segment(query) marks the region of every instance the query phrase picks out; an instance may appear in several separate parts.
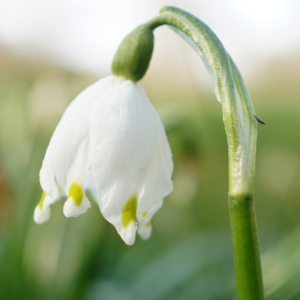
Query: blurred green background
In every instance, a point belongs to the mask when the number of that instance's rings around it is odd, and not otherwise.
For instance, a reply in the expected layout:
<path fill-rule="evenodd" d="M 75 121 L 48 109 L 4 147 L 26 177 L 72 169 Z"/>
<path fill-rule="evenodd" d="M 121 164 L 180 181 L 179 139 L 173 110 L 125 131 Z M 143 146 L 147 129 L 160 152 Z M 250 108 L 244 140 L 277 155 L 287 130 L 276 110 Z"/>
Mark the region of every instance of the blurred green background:
<path fill-rule="evenodd" d="M 71 72 L 37 59 L 27 59 L 0 47 L 0 272 L 0 299 L 107 299 L 111 300 L 196 299 L 235 299 L 235 283 L 227 202 L 228 174 L 227 143 L 222 119 L 221 106 L 215 99 L 213 94 L 190 84 L 179 84 L 167 79 L 162 83 L 157 82 L 153 76 L 140 82 L 164 122 L 173 155 L 175 169 L 173 174 L 174 190 L 166 199 L 162 208 L 153 218 L 153 232 L 149 241 L 141 241 L 138 237 L 134 246 L 129 247 L 124 244 L 114 228 L 102 217 L 96 204 L 85 214 L 75 219 L 64 218 L 62 210 L 63 202 L 59 202 L 53 206 L 51 220 L 41 226 L 33 223 L 33 212 L 41 193 L 38 175 L 46 148 L 55 127 L 68 103 L 82 90 L 99 78 Z M 267 125 L 259 127 L 255 192 L 257 218 L 262 256 L 265 287 L 267 299 L 300 299 L 300 200 L 300 139 L 299 135 L 300 117 L 300 89 L 298 84 L 299 76 L 300 56 L 294 55 L 269 64 L 264 76 L 252 81 L 248 86 L 258 115 Z"/>

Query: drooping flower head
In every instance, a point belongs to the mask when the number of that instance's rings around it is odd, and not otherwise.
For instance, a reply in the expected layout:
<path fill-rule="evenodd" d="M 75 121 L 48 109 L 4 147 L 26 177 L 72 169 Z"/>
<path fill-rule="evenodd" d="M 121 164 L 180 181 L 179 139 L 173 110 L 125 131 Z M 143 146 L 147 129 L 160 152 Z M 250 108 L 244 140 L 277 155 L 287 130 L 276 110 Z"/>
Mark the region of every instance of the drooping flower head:
<path fill-rule="evenodd" d="M 76 217 L 86 212 L 89 207 L 90 203 L 85 194 L 85 189 L 89 189 L 99 205 L 101 212 L 106 219 L 115 226 L 122 239 L 129 245 L 134 244 L 136 229 L 142 238 L 148 238 L 151 233 L 151 218 L 161 206 L 164 198 L 172 191 L 171 177 L 173 168 L 171 153 L 164 129 L 159 117 L 141 87 L 131 81 L 120 77 L 108 76 L 90 86 L 74 99 L 65 112 L 52 137 L 46 153 L 40 173 L 40 182 L 45 195 L 36 208 L 34 218 L 37 223 L 41 223 L 47 220 L 50 215 L 49 205 L 59 198 L 60 194 L 64 193 L 68 198 L 64 205 L 63 211 L 66 217 Z"/>

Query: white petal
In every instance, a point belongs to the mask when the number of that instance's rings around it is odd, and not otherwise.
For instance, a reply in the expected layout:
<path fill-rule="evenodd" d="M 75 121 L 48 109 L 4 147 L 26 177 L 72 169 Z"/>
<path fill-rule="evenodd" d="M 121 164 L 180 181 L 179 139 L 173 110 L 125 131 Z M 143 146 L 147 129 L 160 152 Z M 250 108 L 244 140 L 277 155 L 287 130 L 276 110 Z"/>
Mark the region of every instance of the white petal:
<path fill-rule="evenodd" d="M 90 115 L 93 110 L 94 103 L 108 90 L 121 80 L 111 76 L 100 80 L 86 89 L 74 99 L 66 110 L 53 135 L 47 149 L 42 168 L 40 172 L 40 180 L 43 190 L 48 194 L 53 197 L 53 192 L 56 178 L 58 184 L 64 191 L 67 196 L 70 184 L 74 180 L 84 182 L 87 171 L 89 167 L 88 146 L 88 139 L 90 120 Z"/>
<path fill-rule="evenodd" d="M 49 206 L 56 202 L 58 199 L 59 201 L 60 196 L 61 195 L 57 193 L 57 197 L 54 199 L 48 195 L 46 195 L 43 201 L 43 207 Z"/>
<path fill-rule="evenodd" d="M 82 185 L 79 181 L 73 181 L 69 189 L 69 195 L 67 200 L 64 205 L 63 211 L 66 217 L 76 217 L 86 212 L 88 208 L 92 207 L 91 206 L 90 203 L 85 194 Z"/>
<path fill-rule="evenodd" d="M 92 170 L 88 170 L 88 171 L 85 182 L 84 183 L 84 190 L 90 192 L 92 196 L 95 201 L 97 200 L 97 192 L 95 180 L 93 175 Z"/>
<path fill-rule="evenodd" d="M 150 210 L 154 207 L 165 197 L 170 194 L 173 188 L 171 177 L 173 169 L 172 155 L 162 123 L 157 115 L 158 120 L 156 124 L 156 144 L 157 146 L 154 151 L 148 169 L 145 170 L 144 176 L 145 178 L 142 184 L 141 189 L 140 198 L 138 204 L 137 213 L 138 215 Z"/>
<path fill-rule="evenodd" d="M 43 192 L 41 199 L 39 203 L 36 207 L 34 211 L 34 220 L 37 224 L 41 224 L 49 220 L 51 212 L 50 211 L 50 205 L 56 201 L 50 197 Z"/>
<path fill-rule="evenodd" d="M 85 181 L 88 170 L 90 166 L 89 153 L 89 140 L 88 135 L 78 147 L 76 154 L 73 158 L 73 159 L 66 174 L 65 192 L 68 196 L 70 186 L 74 181 L 82 183 Z"/>
<path fill-rule="evenodd" d="M 124 241 L 125 241 L 127 245 L 133 245 L 135 241 L 136 223 L 135 225 L 132 221 L 125 230 L 123 227 L 120 231 L 119 230 L 120 235 Z"/>
<path fill-rule="evenodd" d="M 136 219 L 134 215 L 129 225 L 124 225 L 122 218 L 127 202 L 134 197 L 139 201 L 140 195 L 146 194 L 145 179 L 149 178 L 147 186 L 150 186 L 151 177 L 157 179 L 156 170 L 162 171 L 168 164 L 172 165 L 169 160 L 165 161 L 163 157 L 166 151 L 159 148 L 166 147 L 162 138 L 164 131 L 158 116 L 149 101 L 144 91 L 136 84 L 128 80 L 114 87 L 106 96 L 105 101 L 98 101 L 91 116 L 90 147 L 91 165 L 96 184 L 100 209 L 104 217 L 115 226 L 125 243 L 131 244 L 136 231 Z M 157 199 L 151 199 L 148 209 L 169 192 L 170 188 L 158 186 L 161 190 L 154 194 Z M 167 172 L 163 172 L 159 180 L 170 183 L 170 167 L 167 166 Z M 161 168 L 151 166 L 153 162 L 164 164 Z M 170 152 L 168 158 L 171 158 Z"/>
<path fill-rule="evenodd" d="M 66 217 L 76 217 L 86 212 L 89 207 L 90 209 L 91 205 L 89 201 L 85 195 L 84 194 L 81 205 L 79 206 L 76 205 L 72 197 L 68 198 L 66 202 L 64 203 L 63 212 Z"/>
<path fill-rule="evenodd" d="M 40 200 L 38 204 L 35 209 L 34 214 L 34 220 L 37 224 L 41 224 L 47 221 L 50 217 L 51 213 L 50 208 L 49 206 L 61 198 L 62 194 L 61 191 L 57 185 L 56 183 L 56 190 L 54 193 L 54 194 L 56 198 L 54 199 L 52 198 L 44 192 L 43 192 Z"/>
<path fill-rule="evenodd" d="M 41 224 L 49 220 L 50 216 L 50 210 L 49 206 L 44 206 L 46 207 L 41 210 L 37 205 L 34 211 L 34 219 L 35 223 L 40 224 Z"/>
<path fill-rule="evenodd" d="M 151 220 L 153 216 L 161 207 L 163 203 L 163 201 L 162 199 L 155 204 L 147 211 L 141 214 L 137 214 L 138 226 L 138 233 L 143 240 L 147 239 L 150 237 L 152 230 Z"/>
<path fill-rule="evenodd" d="M 126 228 L 124 228 L 122 222 L 121 224 L 119 220 L 120 216 L 118 215 L 114 215 L 116 216 L 109 216 L 107 219 L 109 222 L 115 226 L 117 231 L 125 243 L 130 246 L 134 244 L 136 235 L 136 231 L 137 227 L 135 222 L 130 222 Z"/>
<path fill-rule="evenodd" d="M 56 201 L 57 200 L 62 196 L 64 195 L 64 193 L 58 185 L 58 183 L 56 182 L 54 174 L 49 160 L 44 159 L 41 171 L 40 172 L 40 183 L 43 190 L 47 195 L 51 195 L 51 198 Z"/>
<path fill-rule="evenodd" d="M 138 226 L 138 231 L 137 231 L 140 237 L 144 240 L 146 240 L 150 238 L 152 231 L 152 225 L 149 220 L 149 223 L 145 224 L 142 224 Z"/>

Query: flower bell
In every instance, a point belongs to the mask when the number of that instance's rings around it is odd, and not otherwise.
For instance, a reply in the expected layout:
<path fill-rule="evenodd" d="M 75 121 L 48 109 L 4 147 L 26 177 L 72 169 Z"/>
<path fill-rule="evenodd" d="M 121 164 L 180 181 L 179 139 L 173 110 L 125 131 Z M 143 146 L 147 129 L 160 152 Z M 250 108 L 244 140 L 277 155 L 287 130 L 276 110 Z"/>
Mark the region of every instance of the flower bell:
<path fill-rule="evenodd" d="M 164 129 L 159 117 L 141 87 L 131 81 L 120 77 L 108 76 L 90 86 L 74 99 L 65 112 L 52 137 L 46 153 L 40 173 L 40 183 L 45 193 L 35 210 L 34 219 L 37 223 L 44 223 L 50 216 L 49 205 L 61 196 L 60 187 L 68 198 L 64 205 L 63 211 L 66 217 L 76 217 L 86 212 L 91 205 L 85 194 L 85 188 L 90 190 L 97 200 L 101 211 L 104 217 L 115 226 L 122 239 L 129 245 L 134 244 L 136 229 L 142 238 L 148 238 L 151 233 L 151 218 L 161 206 L 164 198 L 172 191 L 171 177 L 173 168 L 171 153 Z"/>
<path fill-rule="evenodd" d="M 50 210 L 49 205 L 55 202 L 64 193 L 67 197 L 63 210 L 66 217 L 76 217 L 86 212 L 91 205 L 85 194 L 85 190 L 89 190 L 97 201 L 104 217 L 115 226 L 118 232 L 126 244 L 130 245 L 134 244 L 136 230 L 143 239 L 147 239 L 151 233 L 151 219 L 158 209 L 162 206 L 163 200 L 172 190 L 172 184 L 171 177 L 173 169 L 172 156 L 163 126 L 159 117 L 141 87 L 135 83 L 143 77 L 147 70 L 153 51 L 153 33 L 146 25 L 141 25 L 128 35 L 121 44 L 113 60 L 112 69 L 114 76 L 105 77 L 84 90 L 67 108 L 52 137 L 46 153 L 40 173 L 40 182 L 44 192 L 41 199 L 34 212 L 34 219 L 36 223 L 42 223 L 48 220 L 50 216 Z"/>

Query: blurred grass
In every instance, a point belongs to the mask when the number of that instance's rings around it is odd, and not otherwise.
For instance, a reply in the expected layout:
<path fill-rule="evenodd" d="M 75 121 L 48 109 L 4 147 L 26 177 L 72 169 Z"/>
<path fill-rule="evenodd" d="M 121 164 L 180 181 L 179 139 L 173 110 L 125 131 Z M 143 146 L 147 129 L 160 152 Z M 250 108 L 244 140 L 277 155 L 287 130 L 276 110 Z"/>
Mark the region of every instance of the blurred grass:
<path fill-rule="evenodd" d="M 146 299 L 235 299 L 235 285 L 227 203 L 228 169 L 226 137 L 222 120 L 221 107 L 212 94 L 194 87 L 175 85 L 169 82 L 156 88 L 155 82 L 143 81 L 143 85 L 161 116 L 165 125 L 174 158 L 174 190 L 153 220 L 153 234 L 149 241 L 137 240 L 133 247 L 128 247 L 121 241 L 114 228 L 103 219 L 96 204 L 84 215 L 74 219 L 66 219 L 62 212 L 63 201 L 53 205 L 51 220 L 43 225 L 35 225 L 32 219 L 33 211 L 41 192 L 38 180 L 38 174 L 49 139 L 65 107 L 81 90 L 97 79 L 88 76 L 73 74 L 54 66 L 17 57 L 2 49 L 0 53 L 0 273 L 0 299 Z M 299 135 L 300 115 L 299 104 L 300 88 L 295 84 L 298 74 L 293 66 L 299 64 L 300 59 L 296 57 L 288 62 L 291 66 L 291 72 L 282 72 L 287 68 L 284 62 L 271 66 L 263 81 L 249 88 L 259 116 L 267 123 L 259 128 L 256 186 L 256 206 L 267 299 L 300 299 L 299 277 L 300 273 L 300 200 L 300 140 Z"/>

